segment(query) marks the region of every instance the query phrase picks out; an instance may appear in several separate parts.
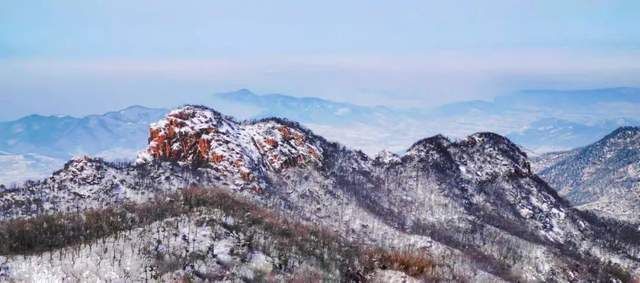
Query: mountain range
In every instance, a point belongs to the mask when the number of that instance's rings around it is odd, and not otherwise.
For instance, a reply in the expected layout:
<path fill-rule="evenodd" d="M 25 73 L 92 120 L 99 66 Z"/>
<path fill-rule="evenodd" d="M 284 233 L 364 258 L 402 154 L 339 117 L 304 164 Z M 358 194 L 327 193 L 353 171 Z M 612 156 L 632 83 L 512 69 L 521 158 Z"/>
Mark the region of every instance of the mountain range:
<path fill-rule="evenodd" d="M 75 158 L 47 179 L 25 183 L 18 187 L 0 187 L 0 234 L 2 255 L 37 251 L 42 254 L 0 258 L 0 275 L 9 280 L 24 278 L 21 272 L 47 265 L 49 280 L 72 277 L 81 280 L 189 280 L 204 281 L 271 280 L 380 281 L 401 280 L 499 282 L 629 282 L 640 276 L 640 232 L 632 224 L 577 210 L 533 171 L 526 153 L 504 136 L 483 131 L 455 141 L 438 134 L 415 142 L 401 154 L 384 151 L 374 157 L 323 138 L 298 123 L 279 118 L 240 121 L 203 106 L 185 106 L 172 111 L 150 126 L 147 146 L 133 163 L 116 163 L 88 157 Z M 611 139 L 616 146 L 632 138 L 624 128 Z M 55 227 L 59 222 L 68 223 L 62 230 Z"/>
<path fill-rule="evenodd" d="M 593 143 L 603 136 L 621 126 L 634 126 L 640 124 L 640 88 L 610 88 L 605 89 L 560 91 L 554 90 L 538 90 L 524 91 L 497 97 L 492 101 L 470 101 L 448 104 L 431 109 L 423 108 L 408 109 L 381 107 L 367 107 L 315 98 L 300 98 L 277 94 L 257 95 L 247 90 L 215 95 L 205 103 L 236 117 L 247 118 L 282 117 L 297 121 L 322 135 L 373 155 L 384 149 L 399 153 L 420 137 L 441 134 L 460 139 L 475 132 L 490 131 L 505 135 L 523 147 L 539 153 L 572 149 Z"/>
<path fill-rule="evenodd" d="M 640 89 L 632 88 L 604 89 L 576 91 L 526 91 L 504 96 L 499 96 L 492 101 L 472 101 L 449 104 L 432 109 L 408 109 L 362 106 L 316 98 L 295 97 L 278 94 L 257 95 L 246 89 L 209 96 L 202 102 L 241 119 L 259 119 L 269 117 L 280 117 L 297 121 L 328 139 L 338 141 L 352 148 L 358 148 L 372 157 L 381 150 L 401 153 L 416 140 L 426 136 L 441 134 L 454 138 L 462 138 L 475 132 L 490 131 L 505 135 L 524 149 L 535 154 L 572 149 L 590 144 L 619 127 L 639 125 Z M 65 116 L 48 116 L 32 115 L 14 121 L 0 122 L 0 166 L 4 169 L 0 173 L 0 183 L 8 184 L 50 174 L 57 166 L 73 156 L 87 154 L 112 160 L 131 157 L 143 147 L 149 124 L 163 116 L 168 110 L 133 106 L 123 110 L 78 118 Z"/>
<path fill-rule="evenodd" d="M 65 116 L 51 116 L 31 115 L 14 121 L 0 122 L 0 179 L 0 184 L 5 184 L 46 177 L 72 157 L 86 155 L 101 157 L 111 160 L 124 159 L 129 159 L 145 147 L 149 124 L 163 117 L 167 111 L 163 109 L 155 109 L 138 106 L 132 106 L 122 110 L 106 113 L 102 115 L 92 115 L 80 118 Z"/>
<path fill-rule="evenodd" d="M 164 116 L 167 111 L 162 109 L 154 109 L 137 106 L 132 106 L 125 109 L 100 115 L 92 115 L 80 118 L 65 116 L 50 116 L 32 115 L 13 121 L 0 123 L 0 150 L 16 154 L 35 154 L 64 159 L 68 159 L 76 155 L 88 154 L 102 156 L 109 158 L 118 158 L 132 155 L 131 149 L 142 149 L 145 145 L 144 140 L 147 135 L 148 125 Z M 123 154 L 118 154 L 118 150 L 124 150 Z"/>

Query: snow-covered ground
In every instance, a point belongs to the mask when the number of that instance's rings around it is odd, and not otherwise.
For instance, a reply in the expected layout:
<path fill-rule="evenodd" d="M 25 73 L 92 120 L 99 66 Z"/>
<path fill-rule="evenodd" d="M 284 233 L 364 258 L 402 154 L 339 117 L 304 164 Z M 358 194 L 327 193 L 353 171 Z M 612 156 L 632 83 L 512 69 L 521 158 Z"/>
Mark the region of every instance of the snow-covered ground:
<path fill-rule="evenodd" d="M 0 281 L 5 280 L 23 282 L 139 282 L 149 281 L 173 282 L 188 278 L 201 280 L 207 277 L 219 281 L 239 279 L 253 280 L 271 273 L 277 261 L 258 250 L 251 249 L 246 244 L 251 241 L 248 234 L 230 230 L 215 222 L 225 218 L 220 213 L 187 215 L 156 222 L 150 225 L 103 239 L 99 239 L 90 244 L 69 247 L 37 255 L 27 256 L 0 256 Z"/>

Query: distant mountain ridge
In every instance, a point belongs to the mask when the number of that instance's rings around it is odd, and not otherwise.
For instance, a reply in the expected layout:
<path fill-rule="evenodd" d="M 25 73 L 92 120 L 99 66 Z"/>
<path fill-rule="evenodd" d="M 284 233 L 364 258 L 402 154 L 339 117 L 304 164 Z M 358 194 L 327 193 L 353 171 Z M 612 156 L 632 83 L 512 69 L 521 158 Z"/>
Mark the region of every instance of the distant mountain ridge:
<path fill-rule="evenodd" d="M 354 148 L 358 148 L 371 155 L 383 149 L 394 151 L 403 150 L 415 140 L 430 133 L 436 133 L 421 128 L 421 117 L 419 111 L 414 111 L 382 107 L 372 107 L 332 101 L 324 99 L 311 97 L 297 97 L 279 94 L 272 94 L 258 95 L 248 90 L 244 89 L 239 91 L 216 94 L 206 104 L 232 116 L 247 119 L 259 119 L 271 117 L 285 118 L 299 122 L 318 133 L 330 139 L 339 141 Z"/>
<path fill-rule="evenodd" d="M 605 89 L 572 91 L 525 91 L 505 96 L 496 97 L 494 101 L 472 101 L 448 104 L 434 109 L 405 109 L 362 106 L 310 97 L 296 97 L 279 94 L 257 95 L 246 89 L 213 95 L 207 104 L 241 119 L 280 117 L 298 121 L 317 131 L 351 146 L 363 149 L 370 154 L 386 149 L 397 151 L 410 145 L 411 141 L 423 136 L 440 133 L 459 138 L 478 131 L 493 131 L 510 137 L 527 148 L 553 150 L 575 148 L 595 141 L 604 134 L 618 127 L 638 125 L 640 118 L 640 89 L 632 88 Z M 155 109 L 133 106 L 123 110 L 78 118 L 66 116 L 48 116 L 32 115 L 14 121 L 0 122 L 0 150 L 16 154 L 33 153 L 56 157 L 68 158 L 76 154 L 91 154 L 120 147 L 129 148 L 132 143 L 140 146 L 139 137 L 146 135 L 146 126 L 166 113 L 167 109 Z M 372 139 L 366 139 L 359 131 L 370 133 Z M 358 145 L 381 143 L 377 148 Z M 562 136 L 557 141 L 551 137 L 558 134 Z M 348 130 L 352 130 L 353 136 L 349 135 Z M 404 138 L 407 134 L 413 138 Z"/>
<path fill-rule="evenodd" d="M 163 116 L 167 110 L 147 108 L 140 106 L 132 106 L 122 110 L 106 113 L 102 115 L 92 115 L 79 118 L 67 116 L 51 116 L 31 115 L 14 121 L 0 122 L 0 150 L 16 154 L 23 154 L 32 153 L 65 159 L 69 159 L 74 155 L 89 154 L 94 155 L 104 151 L 112 151 L 116 149 L 129 149 L 140 148 L 144 146 L 143 141 L 149 124 Z"/>
<path fill-rule="evenodd" d="M 616 88 L 584 89 L 582 90 L 524 90 L 511 95 L 499 96 L 494 100 L 495 104 L 508 107 L 530 109 L 546 109 L 546 111 L 552 111 L 575 107 L 582 113 L 585 111 L 592 110 L 596 107 L 605 107 L 612 104 L 617 105 L 620 103 L 630 103 L 635 104 L 640 103 L 640 88 L 624 87 L 618 87 Z M 637 110 L 632 112 L 634 115 L 640 112 Z M 587 109 L 582 107 L 588 107 Z"/>
<path fill-rule="evenodd" d="M 545 118 L 531 123 L 526 130 L 509 134 L 508 136 L 511 140 L 528 148 L 535 149 L 539 152 L 550 152 L 571 149 L 590 144 L 621 126 L 640 125 L 640 120 L 624 118 L 609 120 L 604 120 L 591 124 L 585 124 L 554 118 Z"/>
<path fill-rule="evenodd" d="M 618 127 L 640 125 L 640 88 L 609 88 L 605 89 L 560 91 L 556 90 L 530 90 L 497 97 L 492 101 L 470 101 L 448 104 L 432 109 L 405 109 L 361 106 L 315 98 L 295 97 L 277 94 L 257 95 L 247 90 L 218 94 L 213 96 L 211 104 L 226 113 L 245 118 L 283 117 L 301 122 L 318 133 L 356 148 L 361 148 L 370 155 L 385 148 L 397 152 L 410 145 L 412 141 L 421 137 L 440 133 L 449 136 L 461 138 L 477 131 L 491 131 L 506 135 L 526 148 L 539 152 L 565 150 L 589 144 Z"/>
<path fill-rule="evenodd" d="M 148 134 L 148 127 L 150 123 L 156 121 L 165 115 L 168 110 L 148 108 L 140 106 L 132 106 L 121 110 L 110 112 L 100 115 L 91 115 L 83 117 L 30 115 L 14 121 L 0 122 L 0 151 L 4 152 L 0 157 L 0 184 L 9 184 L 35 178 L 47 176 L 67 160 L 77 155 L 89 155 L 103 157 L 110 160 L 126 158 L 130 158 L 146 145 L 145 141 Z"/>
<path fill-rule="evenodd" d="M 257 111 L 249 117 L 240 117 L 243 118 L 256 118 L 279 117 L 288 118 L 299 122 L 322 123 L 335 123 L 364 122 L 368 121 L 375 116 L 396 114 L 393 110 L 383 107 L 367 107 L 346 103 L 336 102 L 324 99 L 313 97 L 296 97 L 279 94 L 273 94 L 257 95 L 246 89 L 242 89 L 234 92 L 222 93 L 214 95 L 214 106 L 218 103 L 238 103 L 238 106 L 253 106 L 257 108 Z M 233 112 L 229 114 L 235 116 Z"/>

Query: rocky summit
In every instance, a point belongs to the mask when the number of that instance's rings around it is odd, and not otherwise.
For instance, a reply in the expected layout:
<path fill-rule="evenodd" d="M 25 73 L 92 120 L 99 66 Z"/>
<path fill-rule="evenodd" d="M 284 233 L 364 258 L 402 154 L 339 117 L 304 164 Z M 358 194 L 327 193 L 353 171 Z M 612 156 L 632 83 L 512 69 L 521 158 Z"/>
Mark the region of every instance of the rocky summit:
<path fill-rule="evenodd" d="M 230 117 L 226 117 L 215 111 L 203 107 L 188 106 L 169 113 L 166 118 L 152 125 L 150 130 L 149 147 L 139 157 L 138 162 L 145 162 L 154 160 L 171 161 L 198 167 L 208 167 L 215 171 L 223 178 L 229 178 L 230 184 L 241 187 L 252 186 L 256 189 L 263 184 L 257 175 L 265 170 L 278 171 L 291 167 L 322 164 L 322 150 L 299 125 L 276 119 L 268 119 L 250 123 L 238 123 Z"/>

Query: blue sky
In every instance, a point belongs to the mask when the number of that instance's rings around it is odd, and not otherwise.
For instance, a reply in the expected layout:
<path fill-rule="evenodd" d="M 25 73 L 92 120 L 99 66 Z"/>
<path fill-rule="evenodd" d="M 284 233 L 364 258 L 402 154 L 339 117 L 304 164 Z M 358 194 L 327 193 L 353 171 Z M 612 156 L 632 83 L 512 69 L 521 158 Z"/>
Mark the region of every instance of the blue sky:
<path fill-rule="evenodd" d="M 488 99 L 502 93 L 524 88 L 580 88 L 640 85 L 640 1 L 313 1 L 123 1 L 119 0 L 101 1 L 40 1 L 23 0 L 3 2 L 0 14 L 0 121 L 35 112 L 46 114 L 60 113 L 78 115 L 105 111 L 133 104 L 168 106 L 188 102 L 213 93 L 247 87 L 260 93 L 277 92 L 300 96 L 315 96 L 370 105 L 379 104 L 394 106 L 430 106 L 467 99 Z"/>

